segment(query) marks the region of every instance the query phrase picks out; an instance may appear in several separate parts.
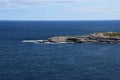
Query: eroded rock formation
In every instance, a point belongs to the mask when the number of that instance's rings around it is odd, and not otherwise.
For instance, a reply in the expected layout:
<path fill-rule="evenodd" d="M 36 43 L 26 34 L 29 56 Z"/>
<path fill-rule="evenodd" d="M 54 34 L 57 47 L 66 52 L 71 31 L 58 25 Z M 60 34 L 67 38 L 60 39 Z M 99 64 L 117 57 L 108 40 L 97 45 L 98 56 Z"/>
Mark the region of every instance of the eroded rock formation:
<path fill-rule="evenodd" d="M 41 43 L 120 43 L 120 32 L 107 32 L 105 33 L 96 33 L 87 35 L 79 36 L 58 36 L 50 38 L 47 39 L 49 40 L 37 40 L 34 42 Z"/>

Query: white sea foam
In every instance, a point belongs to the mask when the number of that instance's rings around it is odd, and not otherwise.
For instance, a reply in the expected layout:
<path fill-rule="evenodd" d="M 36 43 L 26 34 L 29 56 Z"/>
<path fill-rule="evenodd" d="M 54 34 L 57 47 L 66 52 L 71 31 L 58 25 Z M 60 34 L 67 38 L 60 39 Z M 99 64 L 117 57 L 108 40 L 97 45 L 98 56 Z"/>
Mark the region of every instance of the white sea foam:
<path fill-rule="evenodd" d="M 38 41 L 36 40 L 24 40 L 21 42 L 30 43 L 36 43 Z"/>
<path fill-rule="evenodd" d="M 51 42 L 44 42 L 44 40 L 24 40 L 21 42 L 28 43 L 32 43 L 45 44 L 54 44 Z"/>
<path fill-rule="evenodd" d="M 32 43 L 45 44 L 63 44 L 68 42 L 61 42 L 55 43 L 47 41 L 45 43 L 45 40 L 24 40 L 21 42 L 28 43 Z"/>

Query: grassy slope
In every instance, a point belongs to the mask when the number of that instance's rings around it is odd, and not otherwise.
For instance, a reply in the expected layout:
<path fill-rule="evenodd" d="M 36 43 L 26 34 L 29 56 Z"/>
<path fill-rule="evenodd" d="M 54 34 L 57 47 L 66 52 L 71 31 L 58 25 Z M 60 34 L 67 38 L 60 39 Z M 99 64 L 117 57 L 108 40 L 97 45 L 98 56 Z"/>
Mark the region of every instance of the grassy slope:
<path fill-rule="evenodd" d="M 105 33 L 104 36 L 116 37 L 120 37 L 120 32 L 113 32 L 109 33 Z"/>

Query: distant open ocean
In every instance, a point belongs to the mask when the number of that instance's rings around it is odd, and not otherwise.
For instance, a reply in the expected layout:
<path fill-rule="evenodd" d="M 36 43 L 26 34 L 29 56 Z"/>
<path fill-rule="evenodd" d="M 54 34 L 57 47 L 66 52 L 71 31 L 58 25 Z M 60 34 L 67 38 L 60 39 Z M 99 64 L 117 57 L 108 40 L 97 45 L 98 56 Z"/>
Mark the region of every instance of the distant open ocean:
<path fill-rule="evenodd" d="M 117 21 L 0 21 L 0 80 L 120 80 L 120 44 L 102 44 L 96 43 L 87 44 L 81 43 L 83 44 L 43 44 L 27 43 L 23 43 L 22 40 L 29 40 L 46 39 L 54 36 L 75 35 L 84 35 L 92 33 L 101 32 L 120 32 L 120 21 L 115 20 Z"/>

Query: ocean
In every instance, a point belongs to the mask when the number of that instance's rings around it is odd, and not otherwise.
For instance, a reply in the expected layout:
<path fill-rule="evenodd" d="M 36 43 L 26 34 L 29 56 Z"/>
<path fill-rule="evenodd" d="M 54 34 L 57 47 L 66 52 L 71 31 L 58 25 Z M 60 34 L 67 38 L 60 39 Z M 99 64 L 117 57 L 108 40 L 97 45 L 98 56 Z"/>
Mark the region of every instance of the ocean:
<path fill-rule="evenodd" d="M 79 44 L 75 43 L 71 44 L 45 44 L 25 43 L 21 42 L 24 40 L 31 40 L 46 39 L 55 36 L 80 35 L 84 35 L 99 32 L 120 32 L 120 21 L 115 20 L 117 21 L 0 21 L 0 80 L 120 80 L 120 44 L 110 44 L 96 43 L 92 43 L 84 44 L 86 43 Z"/>

